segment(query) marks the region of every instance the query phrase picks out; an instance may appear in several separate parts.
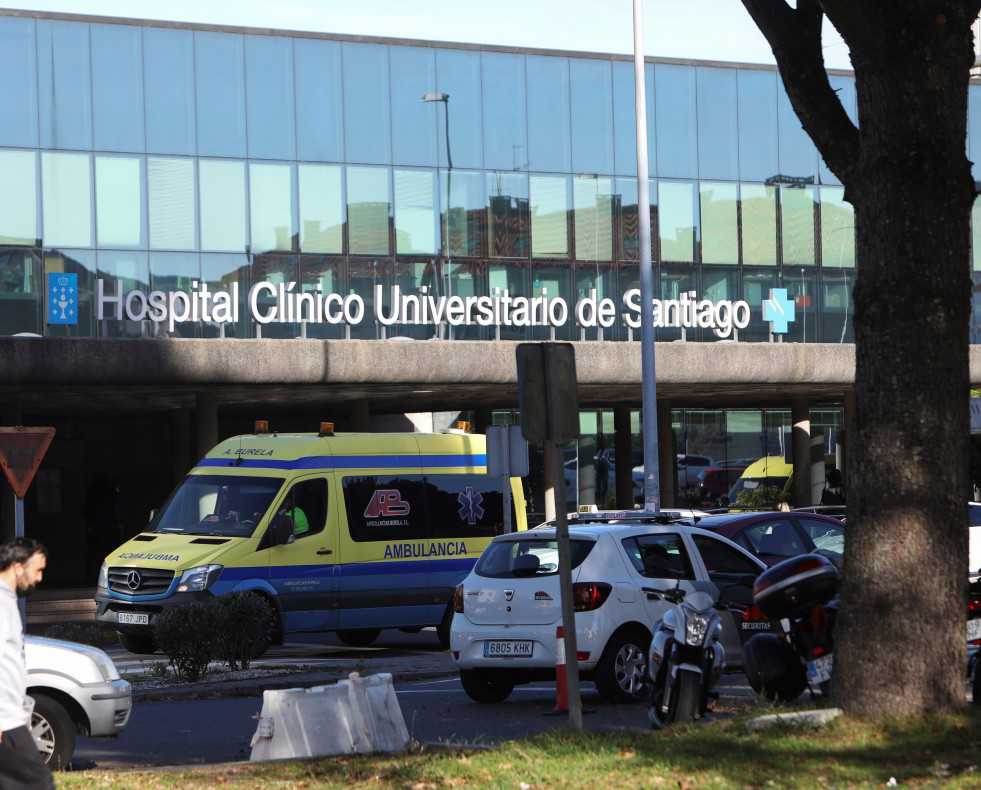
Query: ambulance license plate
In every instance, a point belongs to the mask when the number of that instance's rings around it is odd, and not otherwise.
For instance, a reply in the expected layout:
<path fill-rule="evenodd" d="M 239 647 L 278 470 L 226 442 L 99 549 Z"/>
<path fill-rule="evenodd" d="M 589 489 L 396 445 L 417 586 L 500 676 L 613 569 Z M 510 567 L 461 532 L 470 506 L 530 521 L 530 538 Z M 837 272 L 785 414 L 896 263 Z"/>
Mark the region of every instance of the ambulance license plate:
<path fill-rule="evenodd" d="M 117 623 L 124 624 L 149 625 L 149 615 L 145 613 L 137 613 L 117 612 Z"/>
<path fill-rule="evenodd" d="M 830 680 L 833 663 L 833 654 L 826 654 L 815 659 L 807 664 L 809 680 L 813 683 L 821 684 Z"/>
<path fill-rule="evenodd" d="M 529 640 L 523 641 L 510 640 L 506 641 L 503 640 L 499 641 L 486 641 L 484 644 L 484 657 L 531 657 L 533 654 L 533 642 Z"/>

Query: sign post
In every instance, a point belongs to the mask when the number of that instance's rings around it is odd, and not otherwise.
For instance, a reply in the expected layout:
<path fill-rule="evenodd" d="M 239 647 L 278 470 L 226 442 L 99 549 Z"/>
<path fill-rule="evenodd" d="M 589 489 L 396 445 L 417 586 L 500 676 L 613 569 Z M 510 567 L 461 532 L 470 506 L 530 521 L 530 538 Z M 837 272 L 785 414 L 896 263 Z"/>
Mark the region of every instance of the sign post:
<path fill-rule="evenodd" d="M 0 464 L 16 495 L 15 508 L 15 537 L 24 537 L 23 499 L 36 473 L 39 466 L 55 435 L 55 427 L 19 427 L 0 427 Z"/>
<path fill-rule="evenodd" d="M 512 496 L 510 478 L 514 476 L 523 477 L 529 475 L 529 453 L 528 442 L 521 434 L 520 425 L 500 425 L 498 426 L 489 426 L 486 431 L 487 471 L 490 476 L 502 476 L 504 516 L 504 530 L 506 534 L 513 531 L 512 514 Z"/>

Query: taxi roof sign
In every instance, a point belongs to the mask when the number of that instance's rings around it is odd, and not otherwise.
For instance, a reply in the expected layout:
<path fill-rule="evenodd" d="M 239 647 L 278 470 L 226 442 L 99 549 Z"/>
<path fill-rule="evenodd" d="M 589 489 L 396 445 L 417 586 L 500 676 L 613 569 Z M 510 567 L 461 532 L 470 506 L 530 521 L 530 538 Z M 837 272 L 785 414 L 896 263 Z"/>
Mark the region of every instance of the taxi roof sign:
<path fill-rule="evenodd" d="M 22 499 L 30 485 L 45 454 L 55 436 L 55 427 L 19 427 L 0 427 L 0 464 L 17 497 Z"/>

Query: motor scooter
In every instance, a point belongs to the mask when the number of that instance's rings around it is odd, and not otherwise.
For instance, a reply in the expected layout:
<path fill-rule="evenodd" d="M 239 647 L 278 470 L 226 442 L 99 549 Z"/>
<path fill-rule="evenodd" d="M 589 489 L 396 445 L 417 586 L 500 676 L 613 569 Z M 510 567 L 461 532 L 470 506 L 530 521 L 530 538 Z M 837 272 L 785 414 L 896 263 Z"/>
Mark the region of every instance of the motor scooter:
<path fill-rule="evenodd" d="M 653 729 L 662 729 L 674 723 L 689 723 L 706 713 L 714 688 L 725 668 L 725 653 L 721 643 L 722 625 L 721 612 L 728 610 L 728 604 L 721 599 L 715 600 L 705 591 L 687 592 L 679 586 L 662 591 L 642 587 L 649 600 L 662 599 L 672 605 L 656 623 L 651 643 L 648 665 L 651 687 L 649 701 L 649 717 Z"/>

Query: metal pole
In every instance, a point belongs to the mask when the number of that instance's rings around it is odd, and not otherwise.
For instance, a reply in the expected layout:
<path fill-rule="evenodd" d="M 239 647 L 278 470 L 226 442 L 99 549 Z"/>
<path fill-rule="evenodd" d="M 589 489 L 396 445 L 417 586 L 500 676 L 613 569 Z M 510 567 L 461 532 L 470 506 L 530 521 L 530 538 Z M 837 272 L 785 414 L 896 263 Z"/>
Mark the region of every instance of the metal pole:
<path fill-rule="evenodd" d="M 653 293 L 650 226 L 650 205 L 646 110 L 646 93 L 643 42 L 642 0 L 633 0 L 635 96 L 638 185 L 638 209 L 640 264 L 642 371 L 642 419 L 644 462 L 644 512 L 660 513 L 660 491 L 657 422 L 655 358 L 653 316 Z"/>

